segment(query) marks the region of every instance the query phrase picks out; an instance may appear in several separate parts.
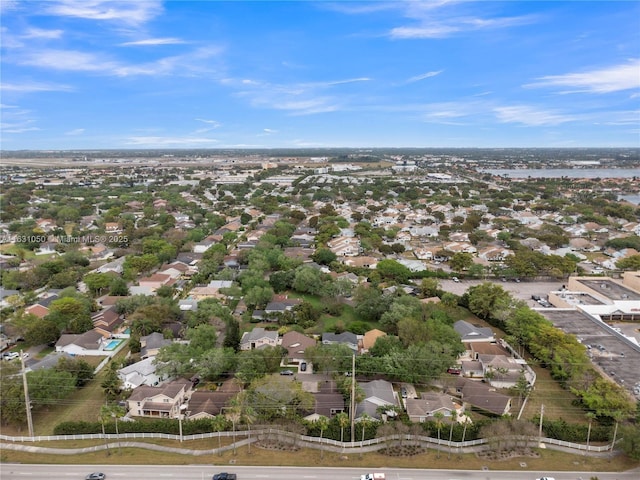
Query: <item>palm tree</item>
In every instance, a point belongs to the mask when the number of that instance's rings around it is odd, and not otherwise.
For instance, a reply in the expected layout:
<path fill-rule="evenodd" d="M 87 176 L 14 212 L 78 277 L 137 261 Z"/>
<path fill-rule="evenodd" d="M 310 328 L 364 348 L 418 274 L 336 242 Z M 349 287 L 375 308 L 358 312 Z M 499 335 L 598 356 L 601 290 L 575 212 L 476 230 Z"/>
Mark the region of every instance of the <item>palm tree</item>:
<path fill-rule="evenodd" d="M 586 445 L 585 455 L 587 455 L 589 448 L 590 437 L 592 425 L 592 422 L 596 417 L 595 413 L 591 412 L 587 412 L 586 415 L 589 421 L 588 428 L 587 436 Z"/>
<path fill-rule="evenodd" d="M 110 456 L 109 445 L 106 437 L 105 426 L 105 422 L 111 417 L 109 410 L 108 405 L 102 405 L 98 417 L 101 423 L 102 428 L 102 432 L 105 443 L 107 456 Z"/>
<path fill-rule="evenodd" d="M 232 423 L 233 435 L 233 454 L 236 455 L 236 425 L 239 421 L 241 417 L 241 411 L 238 405 L 236 404 L 227 409 L 225 415 L 226 419 Z"/>
<path fill-rule="evenodd" d="M 349 425 L 350 421 L 349 416 L 344 412 L 340 412 L 335 417 L 337 422 L 340 427 L 341 431 L 341 443 L 345 442 L 344 441 L 344 428 L 345 428 Z"/>
<path fill-rule="evenodd" d="M 247 425 L 248 431 L 248 437 L 249 441 L 248 445 L 248 449 L 249 455 L 251 452 L 251 425 L 256 419 L 256 414 L 255 410 L 251 407 L 247 405 L 243 405 L 242 414 L 242 421 Z"/>
<path fill-rule="evenodd" d="M 434 420 L 437 428 L 438 434 L 438 445 L 440 445 L 441 433 L 441 429 L 443 425 L 443 421 L 444 415 L 442 412 L 439 411 L 434 414 Z M 440 457 L 440 451 L 438 447 L 437 459 L 441 458 Z"/>
<path fill-rule="evenodd" d="M 448 459 L 450 459 L 451 458 L 452 448 L 451 444 L 452 440 L 452 435 L 454 424 L 456 423 L 457 419 L 457 411 L 452 409 L 451 414 L 451 419 L 449 441 L 449 446 Z"/>
<path fill-rule="evenodd" d="M 623 419 L 623 414 L 619 411 L 615 411 L 612 416 L 615 421 L 615 425 L 612 443 L 611 446 L 611 451 L 613 451 L 617 437 L 617 433 L 619 424 L 622 419 Z"/>
<path fill-rule="evenodd" d="M 464 443 L 466 436 L 467 425 L 468 425 L 470 419 L 469 418 L 467 415 L 464 415 L 464 417 L 463 422 L 464 422 L 462 438 L 461 442 Z"/>
<path fill-rule="evenodd" d="M 216 415 L 212 420 L 211 424 L 212 430 L 218 432 L 219 445 L 218 450 L 220 455 L 222 455 L 221 446 L 221 432 L 226 428 L 227 422 L 224 416 L 220 415 Z"/>
<path fill-rule="evenodd" d="M 315 422 L 317 423 L 318 427 L 320 430 L 320 443 L 322 443 L 322 440 L 324 431 L 328 428 L 329 424 L 329 420 L 326 416 L 322 416 L 322 415 L 317 418 Z M 323 454 L 324 450 L 320 444 L 321 459 L 323 458 Z"/>
<path fill-rule="evenodd" d="M 368 427 L 371 426 L 373 421 L 374 421 L 373 417 L 372 417 L 365 412 L 361 417 L 359 420 L 359 422 L 362 428 L 362 431 L 361 442 L 364 442 L 365 432 Z M 363 452 L 361 450 L 361 458 L 362 456 Z"/>

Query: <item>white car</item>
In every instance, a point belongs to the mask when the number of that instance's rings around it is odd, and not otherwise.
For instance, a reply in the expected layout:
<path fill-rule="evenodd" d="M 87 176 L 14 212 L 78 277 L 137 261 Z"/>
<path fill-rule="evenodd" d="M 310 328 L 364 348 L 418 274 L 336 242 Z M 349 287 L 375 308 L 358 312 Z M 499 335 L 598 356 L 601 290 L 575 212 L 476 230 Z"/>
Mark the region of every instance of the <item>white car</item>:
<path fill-rule="evenodd" d="M 12 360 L 20 357 L 18 352 L 7 352 L 2 355 L 2 357 L 3 359 L 8 360 Z"/>
<path fill-rule="evenodd" d="M 541 477 L 537 479 L 535 480 L 556 480 L 552 477 Z"/>

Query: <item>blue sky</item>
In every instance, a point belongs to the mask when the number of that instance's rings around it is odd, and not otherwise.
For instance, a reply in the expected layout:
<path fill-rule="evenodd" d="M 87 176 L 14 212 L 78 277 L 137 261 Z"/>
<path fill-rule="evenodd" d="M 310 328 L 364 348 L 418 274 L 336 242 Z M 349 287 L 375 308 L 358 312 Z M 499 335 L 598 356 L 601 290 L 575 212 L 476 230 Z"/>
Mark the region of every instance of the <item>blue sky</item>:
<path fill-rule="evenodd" d="M 349 1 L 231 2 L 203 1 L 1 0 L 1 59 L 2 149 L 25 149 L 344 147 L 593 147 L 640 146 L 640 1 L 503 2 L 473 1 Z"/>

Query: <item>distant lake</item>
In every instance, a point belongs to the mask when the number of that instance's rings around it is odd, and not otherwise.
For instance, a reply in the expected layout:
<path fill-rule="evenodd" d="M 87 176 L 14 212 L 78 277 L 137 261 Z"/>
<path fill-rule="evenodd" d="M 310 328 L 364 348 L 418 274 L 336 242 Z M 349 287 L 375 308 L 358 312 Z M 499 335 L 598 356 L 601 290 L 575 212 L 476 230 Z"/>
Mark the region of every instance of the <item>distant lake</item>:
<path fill-rule="evenodd" d="M 617 198 L 620 200 L 625 200 L 629 202 L 633 203 L 637 205 L 640 205 L 640 195 L 621 195 Z"/>
<path fill-rule="evenodd" d="M 589 179 L 598 178 L 631 178 L 635 176 L 640 176 L 640 171 L 637 169 L 615 169 L 609 168 L 595 169 L 583 169 L 579 168 L 571 169 L 492 169 L 480 170 L 481 173 L 489 173 L 493 175 L 506 176 L 512 178 L 559 178 L 563 177 L 574 178 L 585 178 Z"/>

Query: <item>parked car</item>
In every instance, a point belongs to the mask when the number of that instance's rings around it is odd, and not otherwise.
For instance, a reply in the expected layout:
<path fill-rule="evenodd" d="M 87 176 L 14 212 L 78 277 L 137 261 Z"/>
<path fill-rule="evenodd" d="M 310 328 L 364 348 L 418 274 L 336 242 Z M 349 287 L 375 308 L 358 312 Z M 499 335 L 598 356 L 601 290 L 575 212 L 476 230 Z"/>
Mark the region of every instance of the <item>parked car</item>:
<path fill-rule="evenodd" d="M 212 480 L 237 480 L 237 478 L 236 474 L 223 472 L 221 473 L 215 474 L 212 478 Z"/>
<path fill-rule="evenodd" d="M 284 370 L 280 372 L 280 375 L 286 376 L 290 376 L 294 374 L 295 373 L 291 370 Z"/>
<path fill-rule="evenodd" d="M 307 369 L 307 363 L 305 362 L 301 362 L 300 365 L 300 370 L 301 372 L 305 372 Z"/>
<path fill-rule="evenodd" d="M 18 352 L 7 352 L 3 354 L 2 357 L 5 360 L 12 360 L 20 357 Z"/>
<path fill-rule="evenodd" d="M 103 473 L 99 472 L 89 473 L 85 478 L 85 480 L 104 480 L 106 477 L 107 476 Z"/>
<path fill-rule="evenodd" d="M 457 283 L 461 282 L 460 281 L 458 277 L 452 277 L 452 281 Z"/>
<path fill-rule="evenodd" d="M 401 390 L 401 394 L 402 398 L 407 398 L 407 391 L 405 387 L 402 387 Z"/>

